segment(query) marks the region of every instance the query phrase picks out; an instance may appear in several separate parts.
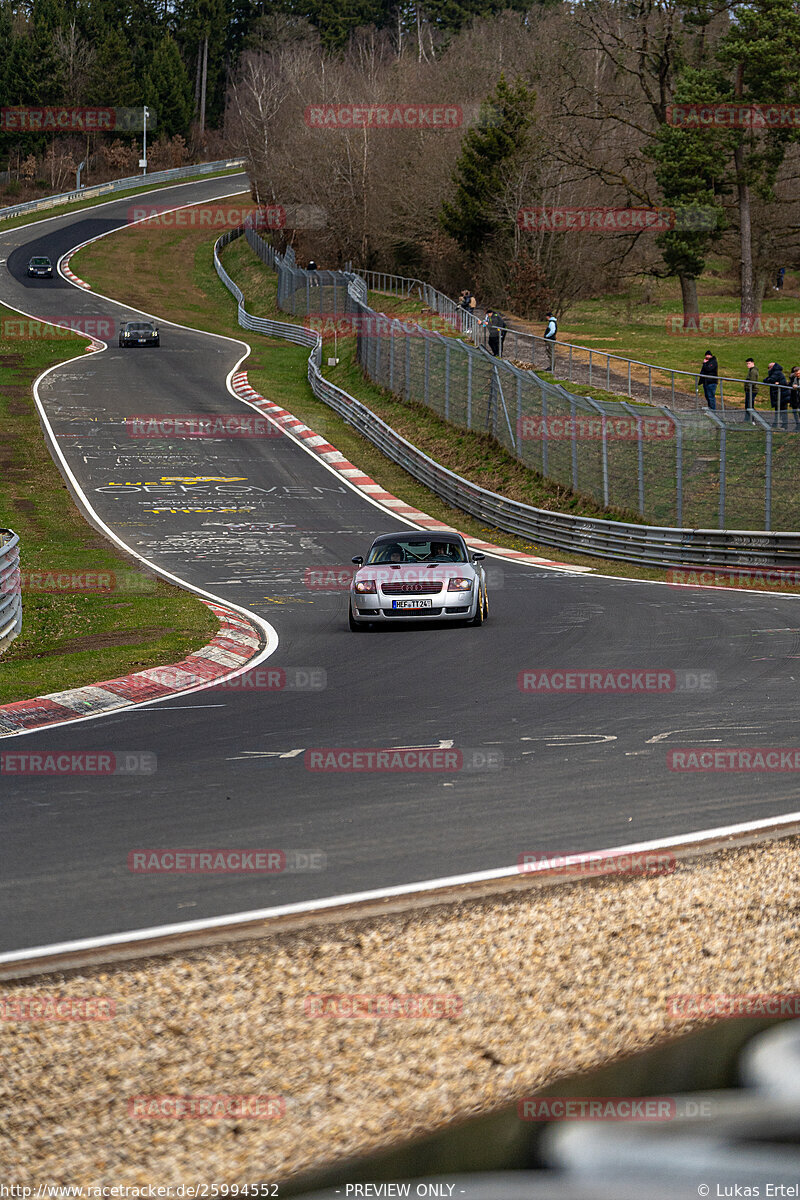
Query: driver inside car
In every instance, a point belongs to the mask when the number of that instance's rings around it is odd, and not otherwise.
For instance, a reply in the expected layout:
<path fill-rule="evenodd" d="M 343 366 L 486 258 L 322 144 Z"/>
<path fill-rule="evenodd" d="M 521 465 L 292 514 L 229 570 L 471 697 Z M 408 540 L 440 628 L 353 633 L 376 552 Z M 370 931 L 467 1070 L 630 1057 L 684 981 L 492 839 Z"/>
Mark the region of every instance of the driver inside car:
<path fill-rule="evenodd" d="M 431 542 L 430 552 L 426 557 L 426 561 L 435 561 L 441 558 L 450 559 L 451 555 L 451 548 L 448 543 L 440 542 Z"/>

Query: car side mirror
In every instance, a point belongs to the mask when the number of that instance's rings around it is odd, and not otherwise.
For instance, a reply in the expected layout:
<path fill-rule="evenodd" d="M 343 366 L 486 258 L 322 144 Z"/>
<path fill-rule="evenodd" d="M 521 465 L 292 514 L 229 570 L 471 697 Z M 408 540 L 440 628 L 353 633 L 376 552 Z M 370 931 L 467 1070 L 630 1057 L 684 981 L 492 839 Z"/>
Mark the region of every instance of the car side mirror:
<path fill-rule="evenodd" d="M 486 555 L 480 552 L 476 552 L 472 554 L 472 561 L 481 561 L 485 559 Z"/>
<path fill-rule="evenodd" d="M 356 564 L 358 566 L 362 566 L 364 561 L 363 556 L 356 556 L 351 559 L 352 563 Z"/>

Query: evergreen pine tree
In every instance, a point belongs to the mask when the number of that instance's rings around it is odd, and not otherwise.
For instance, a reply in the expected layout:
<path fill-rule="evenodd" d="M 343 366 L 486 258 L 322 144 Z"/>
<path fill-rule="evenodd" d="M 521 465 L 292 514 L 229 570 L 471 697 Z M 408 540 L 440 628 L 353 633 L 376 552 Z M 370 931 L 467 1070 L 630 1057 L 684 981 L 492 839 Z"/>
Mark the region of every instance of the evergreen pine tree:
<path fill-rule="evenodd" d="M 496 212 L 496 202 L 503 190 L 503 170 L 524 147 L 527 132 L 533 120 L 534 93 L 521 78 L 509 85 L 502 74 L 494 92 L 483 105 L 477 126 L 471 128 L 465 136 L 453 178 L 455 191 L 452 202 L 445 202 L 440 210 L 439 219 L 442 229 L 455 240 L 464 252 L 473 257 L 500 229 L 500 219 Z"/>
<path fill-rule="evenodd" d="M 176 43 L 172 36 L 167 33 L 156 48 L 151 64 L 145 76 L 144 91 L 145 104 L 155 108 L 158 132 L 169 138 L 177 134 L 187 136 L 192 114 L 192 91 L 188 76 Z"/>

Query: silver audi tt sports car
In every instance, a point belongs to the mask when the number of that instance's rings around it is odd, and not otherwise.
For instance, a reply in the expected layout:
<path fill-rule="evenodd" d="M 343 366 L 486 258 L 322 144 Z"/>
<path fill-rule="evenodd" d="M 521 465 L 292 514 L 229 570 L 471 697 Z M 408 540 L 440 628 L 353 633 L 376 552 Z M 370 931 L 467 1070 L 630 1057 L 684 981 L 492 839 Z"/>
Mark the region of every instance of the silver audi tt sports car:
<path fill-rule="evenodd" d="M 462 536 L 453 532 L 410 532 L 381 535 L 375 539 L 365 560 L 359 555 L 351 560 L 358 566 L 351 584 L 349 599 L 349 624 L 351 630 L 361 630 L 373 623 L 383 625 L 410 619 L 426 621 L 460 621 L 480 625 L 488 618 L 488 601 L 485 574 L 481 563 L 485 556 L 477 552 L 470 553 Z"/>

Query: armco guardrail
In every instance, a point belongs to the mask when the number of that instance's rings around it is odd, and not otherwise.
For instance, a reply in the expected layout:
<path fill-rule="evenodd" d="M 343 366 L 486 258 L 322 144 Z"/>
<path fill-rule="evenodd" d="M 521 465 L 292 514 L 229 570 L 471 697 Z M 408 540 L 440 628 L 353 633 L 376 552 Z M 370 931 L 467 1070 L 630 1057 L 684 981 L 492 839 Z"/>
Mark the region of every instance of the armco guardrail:
<path fill-rule="evenodd" d="M 40 211 L 81 200 L 98 197 L 106 194 L 129 189 L 141 184 L 144 189 L 148 184 L 157 183 L 210 174 L 220 171 L 242 167 L 246 160 L 242 158 L 238 158 L 169 169 L 144 175 L 137 175 L 83 188 L 78 190 L 42 198 L 6 208 L 0 210 L 0 221 L 28 213 Z"/>
<path fill-rule="evenodd" d="M 215 243 L 214 262 L 219 277 L 237 299 L 240 324 L 245 328 L 288 339 L 311 348 L 307 375 L 313 392 L 389 457 L 449 504 L 501 530 L 569 552 L 656 566 L 737 566 L 752 572 L 800 567 L 800 534 L 746 530 L 693 529 L 643 525 L 597 518 L 583 518 L 530 506 L 493 493 L 443 467 L 401 436 L 361 402 L 325 379 L 321 374 L 322 340 L 316 333 L 296 325 L 255 317 L 246 311 L 243 294 L 223 268 L 217 252 L 242 233 L 242 229 L 228 231 Z"/>
<path fill-rule="evenodd" d="M 0 653 L 7 649 L 13 639 L 18 636 L 22 628 L 22 608 L 19 557 L 19 537 L 12 530 L 0 529 Z"/>

